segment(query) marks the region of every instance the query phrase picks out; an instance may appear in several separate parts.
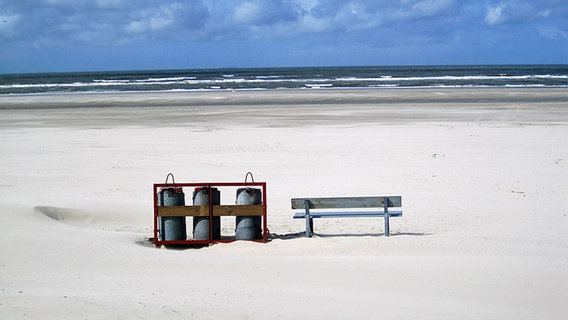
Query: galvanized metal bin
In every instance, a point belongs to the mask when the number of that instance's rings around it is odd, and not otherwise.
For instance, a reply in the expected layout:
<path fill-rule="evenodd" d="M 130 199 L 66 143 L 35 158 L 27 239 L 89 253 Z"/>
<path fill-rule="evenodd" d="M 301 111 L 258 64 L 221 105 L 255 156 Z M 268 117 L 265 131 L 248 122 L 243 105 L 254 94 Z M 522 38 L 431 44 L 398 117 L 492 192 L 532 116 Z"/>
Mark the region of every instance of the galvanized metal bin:
<path fill-rule="evenodd" d="M 201 187 L 199 188 L 195 188 L 193 195 L 193 206 L 209 206 L 209 191 L 211 194 L 212 205 L 220 205 L 220 191 L 216 188 Z M 193 240 L 209 240 L 210 224 L 209 217 L 194 216 L 193 219 Z M 212 226 L 212 239 L 220 239 L 221 237 L 220 217 L 213 217 Z"/>
<path fill-rule="evenodd" d="M 262 239 L 262 220 L 261 216 L 236 216 L 236 223 L 235 236 L 237 240 L 247 240 Z M 259 189 L 247 187 L 248 188 L 238 188 L 236 196 L 236 205 L 258 205 L 262 204 L 262 191 Z"/>
<path fill-rule="evenodd" d="M 186 240 L 187 236 L 186 227 L 186 221 L 185 217 L 169 217 L 165 216 L 163 217 L 159 217 L 160 233 L 161 240 Z M 185 196 L 181 187 L 166 187 L 159 190 L 158 195 L 158 206 L 185 206 Z"/>

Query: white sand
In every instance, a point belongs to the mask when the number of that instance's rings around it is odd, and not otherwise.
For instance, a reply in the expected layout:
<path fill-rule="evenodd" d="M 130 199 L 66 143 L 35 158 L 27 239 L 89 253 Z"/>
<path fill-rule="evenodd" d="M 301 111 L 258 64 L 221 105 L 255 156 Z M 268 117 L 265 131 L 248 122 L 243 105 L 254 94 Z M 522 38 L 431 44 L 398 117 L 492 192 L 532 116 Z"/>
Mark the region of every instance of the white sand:
<path fill-rule="evenodd" d="M 429 319 L 564 319 L 568 318 L 568 93 L 565 89 L 424 89 L 420 90 L 302 90 L 294 91 L 0 96 L 0 317 L 4 319 Z M 247 171 L 268 184 L 268 220 L 272 240 L 266 244 L 239 242 L 189 250 L 156 249 L 146 240 L 152 236 L 152 183 L 163 182 L 167 173 L 174 172 L 177 182 L 218 181 L 242 181 Z M 302 196 L 348 196 L 352 195 L 403 195 L 403 218 L 391 218 L 391 238 L 382 237 L 383 219 L 315 220 L 316 238 L 303 238 L 304 221 L 291 219 L 290 198 Z M 234 199 L 233 190 L 221 194 L 225 203 Z"/>

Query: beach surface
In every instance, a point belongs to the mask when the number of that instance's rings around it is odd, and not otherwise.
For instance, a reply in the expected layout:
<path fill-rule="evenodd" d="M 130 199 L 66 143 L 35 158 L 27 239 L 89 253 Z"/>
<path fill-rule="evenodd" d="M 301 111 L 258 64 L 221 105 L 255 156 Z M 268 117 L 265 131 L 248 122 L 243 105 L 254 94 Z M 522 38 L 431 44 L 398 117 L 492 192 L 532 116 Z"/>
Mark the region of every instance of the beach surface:
<path fill-rule="evenodd" d="M 305 90 L 51 94 L 0 96 L 0 315 L 7 319 L 449 319 L 564 319 L 568 318 L 568 120 L 568 91 L 564 88 L 431 88 L 427 89 Z M 269 243 L 240 241 L 197 249 L 176 250 L 156 247 L 149 240 L 153 235 L 153 183 L 164 183 L 167 173 L 173 173 L 177 182 L 241 182 L 249 170 L 257 181 L 267 182 Z M 402 195 L 404 216 L 390 219 L 391 237 L 383 237 L 383 218 L 317 219 L 314 238 L 304 238 L 305 221 L 292 218 L 291 197 L 369 196 L 373 195 Z M 223 234 L 234 234 L 234 219 L 222 218 Z M 235 191 L 223 188 L 221 202 L 234 203 Z M 191 202 L 191 191 L 186 190 L 186 204 Z"/>

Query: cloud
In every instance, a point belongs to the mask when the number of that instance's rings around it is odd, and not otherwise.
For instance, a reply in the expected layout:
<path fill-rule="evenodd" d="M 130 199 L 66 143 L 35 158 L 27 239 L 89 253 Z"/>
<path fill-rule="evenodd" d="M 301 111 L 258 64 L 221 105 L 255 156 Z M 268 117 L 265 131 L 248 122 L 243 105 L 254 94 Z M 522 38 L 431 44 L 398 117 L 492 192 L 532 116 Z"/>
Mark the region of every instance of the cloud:
<path fill-rule="evenodd" d="M 560 28 L 556 26 L 545 26 L 537 28 L 540 35 L 548 39 L 553 39 L 568 40 L 568 32 L 563 30 Z"/>
<path fill-rule="evenodd" d="M 500 4 L 495 6 L 491 6 L 487 8 L 487 13 L 485 17 L 485 22 L 490 25 L 495 25 L 499 24 L 504 20 L 503 11 L 506 5 L 502 4 Z"/>
<path fill-rule="evenodd" d="M 262 15 L 263 11 L 259 2 L 244 2 L 236 7 L 233 16 L 233 20 L 237 23 L 246 23 L 257 22 L 262 19 Z"/>
<path fill-rule="evenodd" d="M 107 48 L 109 52 L 126 52 L 128 47 L 176 48 L 177 52 L 192 52 L 186 56 L 196 57 L 198 48 L 208 48 L 217 55 L 241 53 L 243 47 L 248 48 L 247 55 L 260 48 L 277 48 L 291 51 L 279 54 L 285 56 L 295 52 L 298 59 L 312 52 L 325 52 L 331 55 L 343 52 L 342 59 L 364 55 L 358 51 L 367 50 L 367 56 L 379 56 L 387 52 L 399 52 L 411 47 L 418 53 L 423 49 L 439 48 L 452 50 L 456 45 L 476 47 L 506 41 L 524 41 L 516 38 L 529 34 L 535 38 L 564 41 L 568 24 L 568 3 L 564 0 L 487 0 L 481 1 L 433 0 L 170 0 L 50 0 L 22 1 L 0 0 L 0 54 L 25 49 L 36 50 L 48 48 L 64 53 L 67 48 L 80 48 L 85 50 Z"/>
<path fill-rule="evenodd" d="M 150 0 L 137 0 L 134 5 L 133 1 L 119 0 L 100 0 L 96 1 L 74 0 L 46 0 L 34 5 L 29 5 L 26 1 L 0 9 L 19 14 L 23 17 L 18 24 L 18 31 L 17 37 L 20 42 L 32 42 L 36 45 L 86 44 L 109 45 L 121 44 L 152 39 L 180 39 L 186 37 L 190 33 L 202 28 L 208 17 L 207 9 L 204 3 L 193 1 L 158 2 Z"/>
<path fill-rule="evenodd" d="M 175 41 L 205 41 L 253 37 L 283 37 L 319 33 L 342 33 L 360 30 L 368 30 L 400 24 L 416 18 L 439 17 L 443 19 L 443 14 L 455 6 L 455 0 L 402 0 L 397 2 L 384 0 L 328 0 L 324 1 L 312 0 L 191 0 L 164 1 L 148 0 L 45 0 L 32 3 L 25 1 L 18 1 L 0 5 L 0 14 L 22 16 L 11 35 L 20 41 L 55 45 L 63 43 L 94 43 L 105 45 L 121 44 L 159 39 Z M 2 38 L 8 39 L 5 31 Z"/>
<path fill-rule="evenodd" d="M 539 21 L 560 16 L 567 13 L 567 5 L 564 1 L 546 0 L 537 2 L 535 1 L 507 0 L 509 1 L 500 1 L 494 4 L 487 6 L 484 20 L 486 24 L 491 26 L 509 24 L 514 25 L 531 23 L 535 21 Z"/>
<path fill-rule="evenodd" d="M 307 33 L 316 33 L 323 32 L 330 29 L 332 25 L 331 19 L 322 18 L 318 18 L 311 15 L 305 15 L 299 19 L 297 25 L 296 32 Z"/>
<path fill-rule="evenodd" d="M 131 34 L 150 34 L 158 32 L 162 30 L 171 28 L 175 24 L 178 19 L 179 11 L 183 12 L 185 8 L 178 3 L 171 4 L 159 7 L 154 10 L 143 10 L 132 16 L 130 22 L 125 25 L 124 29 Z"/>
<path fill-rule="evenodd" d="M 453 8 L 455 4 L 455 0 L 425 0 L 414 3 L 411 7 L 413 13 L 412 16 L 425 17 L 432 17 L 444 13 Z"/>

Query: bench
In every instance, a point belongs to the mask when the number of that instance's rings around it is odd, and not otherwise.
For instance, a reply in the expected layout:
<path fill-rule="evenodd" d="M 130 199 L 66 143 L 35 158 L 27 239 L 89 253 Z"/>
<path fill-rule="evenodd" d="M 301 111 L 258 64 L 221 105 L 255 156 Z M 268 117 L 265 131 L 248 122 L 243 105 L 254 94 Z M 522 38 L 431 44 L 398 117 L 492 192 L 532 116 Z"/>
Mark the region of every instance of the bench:
<path fill-rule="evenodd" d="M 291 205 L 292 209 L 304 209 L 304 211 L 294 213 L 293 219 L 306 219 L 306 237 L 311 237 L 313 233 L 313 218 L 335 218 L 358 217 L 384 217 L 384 235 L 389 237 L 389 217 L 402 217 L 402 211 L 389 211 L 389 208 L 398 208 L 402 207 L 402 196 L 373 196 L 371 197 L 344 197 L 322 198 L 291 198 Z M 312 211 L 312 209 L 363 209 L 363 208 L 375 210 L 356 211 L 354 210 L 330 211 Z"/>

